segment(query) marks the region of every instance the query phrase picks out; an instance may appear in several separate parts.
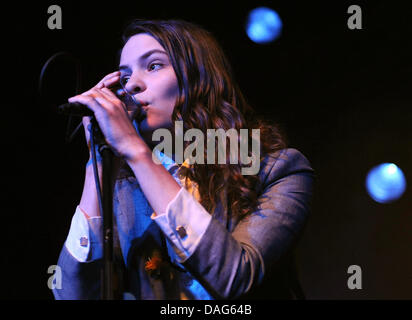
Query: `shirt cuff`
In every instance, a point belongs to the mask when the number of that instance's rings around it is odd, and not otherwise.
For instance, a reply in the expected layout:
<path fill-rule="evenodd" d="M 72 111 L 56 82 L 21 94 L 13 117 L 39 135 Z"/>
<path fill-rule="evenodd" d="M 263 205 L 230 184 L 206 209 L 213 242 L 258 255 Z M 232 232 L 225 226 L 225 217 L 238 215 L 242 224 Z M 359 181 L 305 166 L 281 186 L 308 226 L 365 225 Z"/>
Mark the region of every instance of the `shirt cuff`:
<path fill-rule="evenodd" d="M 155 221 L 164 233 L 173 244 L 173 248 L 178 257 L 178 262 L 182 263 L 190 257 L 194 252 L 209 224 L 212 218 L 211 216 L 195 198 L 192 194 L 182 187 L 175 197 L 170 201 L 164 213 L 156 215 L 152 214 L 151 219 Z"/>
<path fill-rule="evenodd" d="M 102 238 L 102 217 L 91 217 L 87 219 L 83 212 L 81 210 L 79 206 L 77 206 L 75 213 L 72 219 L 71 225 L 68 236 L 65 242 L 66 248 L 73 257 L 80 262 L 90 262 L 99 259 L 103 257 Z"/>

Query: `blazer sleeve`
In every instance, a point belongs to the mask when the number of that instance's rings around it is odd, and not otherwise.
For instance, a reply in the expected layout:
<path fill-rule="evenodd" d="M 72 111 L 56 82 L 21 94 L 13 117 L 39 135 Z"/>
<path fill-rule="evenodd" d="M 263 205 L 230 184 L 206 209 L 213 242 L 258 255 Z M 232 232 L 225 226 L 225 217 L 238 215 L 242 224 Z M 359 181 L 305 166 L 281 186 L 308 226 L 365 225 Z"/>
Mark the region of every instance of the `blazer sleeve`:
<path fill-rule="evenodd" d="M 62 287 L 53 289 L 53 293 L 56 300 L 87 300 L 100 298 L 100 279 L 102 263 L 102 219 L 96 218 L 86 219 L 78 206 L 73 217 L 69 233 L 59 257 L 58 261 L 58 265 L 61 269 L 62 274 Z M 87 245 L 81 246 L 79 242 L 82 236 L 86 239 Z"/>
<path fill-rule="evenodd" d="M 291 250 L 299 237 L 310 211 L 314 177 L 314 173 L 307 159 L 297 149 L 283 149 L 270 156 L 265 168 L 267 168 L 262 177 L 264 186 L 263 191 L 259 199 L 258 209 L 249 216 L 239 222 L 231 233 L 217 219 L 212 219 L 192 255 L 183 264 L 208 291 L 217 298 L 230 299 L 236 298 L 249 292 L 263 281 L 266 275 L 276 269 L 276 265 L 281 263 L 281 259 Z"/>
<path fill-rule="evenodd" d="M 58 260 L 58 264 L 61 268 L 62 272 L 62 285 L 61 289 L 56 288 L 52 290 L 56 300 L 96 300 L 100 299 L 100 291 L 101 275 L 100 271 L 102 267 L 102 259 L 100 259 L 88 262 L 80 262 L 70 254 L 70 253 L 64 244 Z"/>

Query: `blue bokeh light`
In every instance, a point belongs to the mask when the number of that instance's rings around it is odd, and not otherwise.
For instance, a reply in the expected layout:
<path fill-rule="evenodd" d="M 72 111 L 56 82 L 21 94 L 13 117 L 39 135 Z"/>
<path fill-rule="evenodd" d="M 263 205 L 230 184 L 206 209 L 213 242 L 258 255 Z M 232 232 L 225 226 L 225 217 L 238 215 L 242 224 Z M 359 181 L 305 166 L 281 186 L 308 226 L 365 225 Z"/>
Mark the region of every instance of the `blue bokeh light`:
<path fill-rule="evenodd" d="M 392 163 L 383 163 L 377 166 L 376 166 L 369 171 L 367 175 L 366 182 L 366 186 L 368 194 L 378 203 L 387 203 L 392 202 L 400 198 L 403 194 L 406 188 L 406 180 L 404 175 L 402 171 L 399 167 Z"/>
<path fill-rule="evenodd" d="M 259 7 L 252 10 L 251 11 L 248 16 L 246 26 L 246 32 L 249 38 L 256 43 L 262 44 L 271 42 L 280 36 L 282 29 L 282 22 L 278 14 L 272 9 L 265 7 Z"/>

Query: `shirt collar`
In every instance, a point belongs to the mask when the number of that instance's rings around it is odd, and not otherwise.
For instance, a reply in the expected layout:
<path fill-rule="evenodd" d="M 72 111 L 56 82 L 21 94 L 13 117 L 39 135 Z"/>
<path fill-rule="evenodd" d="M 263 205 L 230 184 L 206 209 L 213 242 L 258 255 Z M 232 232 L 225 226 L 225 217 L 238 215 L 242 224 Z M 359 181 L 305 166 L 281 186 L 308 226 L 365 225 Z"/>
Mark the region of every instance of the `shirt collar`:
<path fill-rule="evenodd" d="M 154 154 L 159 160 L 164 167 L 169 171 L 173 168 L 176 167 L 180 167 L 181 165 L 177 164 L 173 159 L 173 158 L 162 152 L 157 149 L 153 150 Z M 185 160 L 182 165 L 184 166 L 187 167 L 189 166 L 189 159 L 185 159 Z"/>

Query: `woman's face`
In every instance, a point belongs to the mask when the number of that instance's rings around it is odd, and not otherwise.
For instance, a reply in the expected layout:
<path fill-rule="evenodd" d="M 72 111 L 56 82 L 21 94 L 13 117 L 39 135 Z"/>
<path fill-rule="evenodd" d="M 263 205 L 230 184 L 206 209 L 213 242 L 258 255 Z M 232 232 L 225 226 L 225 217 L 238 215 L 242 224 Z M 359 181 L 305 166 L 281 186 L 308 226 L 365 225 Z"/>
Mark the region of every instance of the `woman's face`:
<path fill-rule="evenodd" d="M 176 103 L 179 92 L 177 78 L 166 52 L 157 40 L 148 34 L 143 33 L 132 36 L 126 43 L 123 48 L 121 53 L 119 70 L 121 71 L 121 80 L 126 90 L 133 96 L 135 100 L 142 104 L 142 109 L 146 117 L 138 123 L 140 133 L 147 143 L 152 144 L 152 132 L 159 128 L 171 128 L 172 122 L 171 116 Z"/>

